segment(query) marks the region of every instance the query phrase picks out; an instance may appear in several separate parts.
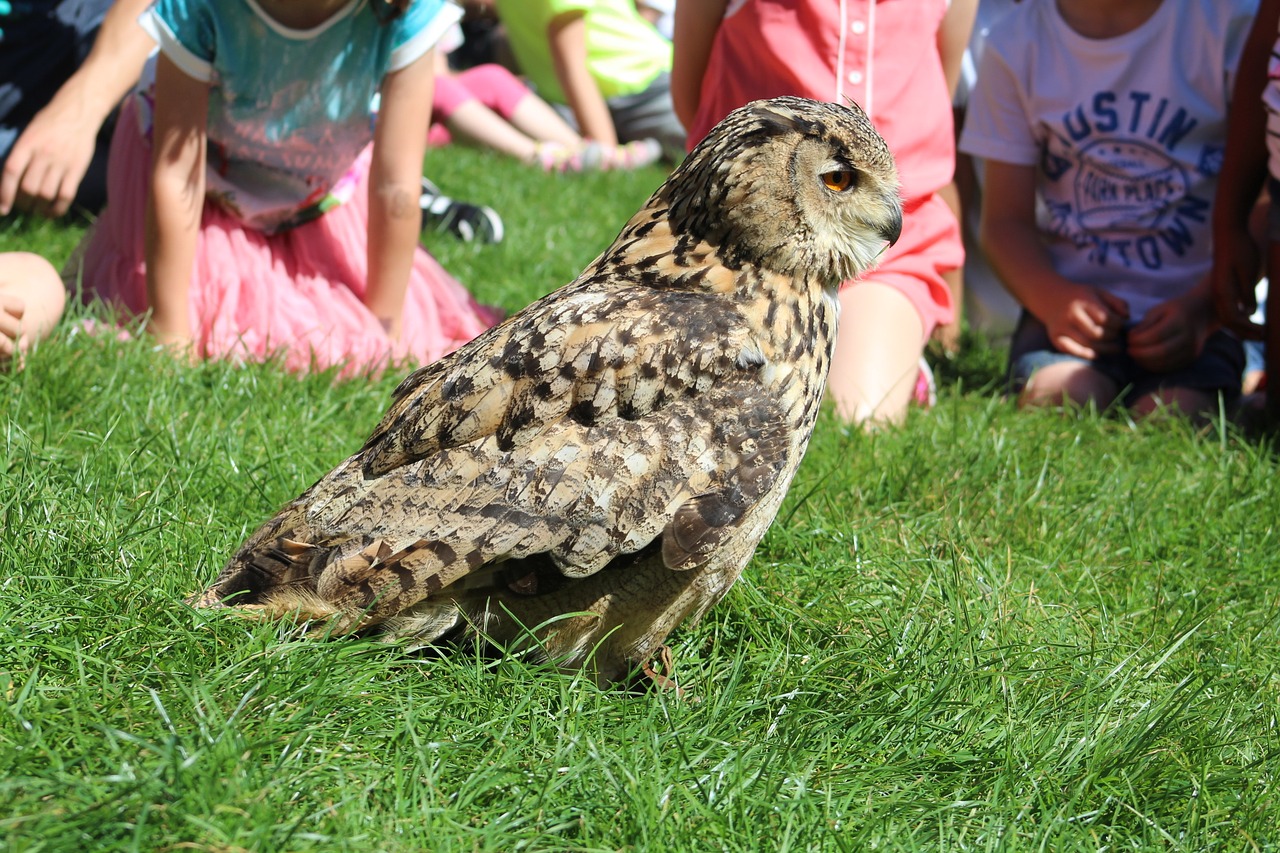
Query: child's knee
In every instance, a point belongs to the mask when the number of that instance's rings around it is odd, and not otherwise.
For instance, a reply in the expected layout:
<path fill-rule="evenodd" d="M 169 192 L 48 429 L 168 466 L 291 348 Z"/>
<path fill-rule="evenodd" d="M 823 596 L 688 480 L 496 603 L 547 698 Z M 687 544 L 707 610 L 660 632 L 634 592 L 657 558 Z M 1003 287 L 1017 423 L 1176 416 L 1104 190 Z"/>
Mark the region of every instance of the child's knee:
<path fill-rule="evenodd" d="M 1211 417 L 1218 413 L 1218 393 L 1197 389 L 1178 387 L 1159 388 L 1135 399 L 1129 408 L 1135 417 L 1147 417 L 1160 411 L 1192 417 Z"/>
<path fill-rule="evenodd" d="M 42 256 L 34 253 L 22 251 L 0 252 L 0 286 L 10 290 L 12 285 L 31 280 L 43 280 L 50 276 L 58 279 L 58 272 L 49 261 Z"/>
<path fill-rule="evenodd" d="M 61 316 L 66 304 L 66 290 L 58 270 L 46 259 L 39 255 L 26 252 L 0 253 L 0 292 L 21 302 L 23 321 L 26 328 L 25 335 L 39 337 L 47 333 Z"/>
<path fill-rule="evenodd" d="M 1115 399 L 1119 391 L 1116 382 L 1088 363 L 1076 360 L 1058 362 L 1044 366 L 1032 373 L 1018 398 L 1019 407 L 1061 406 L 1065 403 L 1077 406 L 1095 405 L 1100 408 L 1108 407 Z"/>

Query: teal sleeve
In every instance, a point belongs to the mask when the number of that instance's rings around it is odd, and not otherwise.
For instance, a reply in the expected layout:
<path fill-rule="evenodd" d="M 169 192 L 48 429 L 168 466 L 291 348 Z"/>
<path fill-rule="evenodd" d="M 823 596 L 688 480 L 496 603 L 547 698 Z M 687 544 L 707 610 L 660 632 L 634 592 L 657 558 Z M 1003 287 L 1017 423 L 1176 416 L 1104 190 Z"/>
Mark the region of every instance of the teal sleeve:
<path fill-rule="evenodd" d="M 215 41 L 212 4 L 218 0 L 157 0 L 151 13 L 169 32 L 180 47 L 196 59 L 206 63 L 212 61 L 215 51 Z M 165 40 L 161 38 L 161 47 L 166 48 Z"/>

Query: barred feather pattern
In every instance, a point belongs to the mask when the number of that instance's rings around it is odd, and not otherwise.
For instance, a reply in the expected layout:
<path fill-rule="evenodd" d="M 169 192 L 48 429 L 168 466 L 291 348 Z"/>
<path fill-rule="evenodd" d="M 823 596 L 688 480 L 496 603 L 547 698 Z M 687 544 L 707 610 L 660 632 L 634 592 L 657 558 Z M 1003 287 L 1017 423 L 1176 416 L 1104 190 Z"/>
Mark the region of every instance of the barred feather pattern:
<path fill-rule="evenodd" d="M 453 353 L 407 376 L 365 446 L 272 517 L 243 544 L 210 587 L 191 601 L 202 607 L 232 606 L 261 617 L 315 620 L 328 633 L 362 633 L 423 646 L 476 637 L 498 650 L 528 649 L 567 669 L 588 665 L 600 684 L 618 681 L 654 654 L 677 624 L 701 617 L 737 580 L 775 516 L 807 446 L 820 409 L 838 323 L 837 287 L 865 272 L 902 227 L 896 171 L 884 143 L 858 107 L 782 98 L 752 103 L 730 115 L 694 150 L 584 273 Z"/>

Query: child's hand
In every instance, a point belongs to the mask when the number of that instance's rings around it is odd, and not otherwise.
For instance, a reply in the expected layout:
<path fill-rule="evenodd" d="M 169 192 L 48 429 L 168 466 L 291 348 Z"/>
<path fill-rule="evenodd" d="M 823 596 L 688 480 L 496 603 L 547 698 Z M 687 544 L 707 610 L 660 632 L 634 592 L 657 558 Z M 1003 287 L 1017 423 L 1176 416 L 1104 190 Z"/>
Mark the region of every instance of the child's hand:
<path fill-rule="evenodd" d="M 1075 285 L 1065 292 L 1045 314 L 1045 323 L 1051 343 L 1063 353 L 1091 360 L 1101 355 L 1115 354 L 1121 351 L 1120 335 L 1128 321 L 1128 305 L 1124 300 L 1106 291 L 1097 288 Z"/>
<path fill-rule="evenodd" d="M 22 322 L 26 308 L 25 301 L 16 295 L 0 292 L 0 364 L 8 362 L 22 351 L 24 343 Z"/>
<path fill-rule="evenodd" d="M 76 103 L 56 99 L 36 115 L 15 143 L 0 175 L 0 216 L 15 210 L 30 212 L 47 217 L 59 217 L 67 213 L 92 159 L 99 123 Z"/>
<path fill-rule="evenodd" d="M 1244 338 L 1261 339 L 1264 333 L 1263 327 L 1251 321 L 1250 317 L 1257 309 L 1255 289 L 1258 279 L 1260 263 L 1260 253 L 1250 234 L 1244 233 L 1219 242 L 1215 253 L 1211 276 L 1214 307 L 1218 318 L 1225 327 Z"/>
<path fill-rule="evenodd" d="M 1142 320 L 1130 329 L 1128 337 L 1128 353 L 1140 367 L 1151 372 L 1165 373 L 1186 367 L 1194 361 L 1210 331 L 1211 306 L 1205 298 L 1196 292 L 1155 305 L 1145 314 Z"/>

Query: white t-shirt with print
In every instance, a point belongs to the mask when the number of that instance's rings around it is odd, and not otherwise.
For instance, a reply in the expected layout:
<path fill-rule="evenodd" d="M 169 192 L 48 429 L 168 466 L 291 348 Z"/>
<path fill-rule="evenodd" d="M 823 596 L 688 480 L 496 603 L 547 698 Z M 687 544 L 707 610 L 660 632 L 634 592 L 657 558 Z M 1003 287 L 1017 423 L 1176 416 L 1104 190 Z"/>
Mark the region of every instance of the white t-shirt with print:
<path fill-rule="evenodd" d="M 1235 70 L 1258 0 L 1168 0 L 1139 28 L 1116 38 L 1090 40 L 1065 23 L 1052 0 L 1025 0 L 1001 18 L 988 35 L 960 144 L 961 150 L 984 159 L 1037 167 L 1038 223 L 1058 273 L 1071 280 L 1101 287 L 1127 300 L 1134 323 L 1154 305 L 1186 292 L 1207 274 L 1211 266 L 1210 210 L 1225 147 L 1227 107 Z"/>

